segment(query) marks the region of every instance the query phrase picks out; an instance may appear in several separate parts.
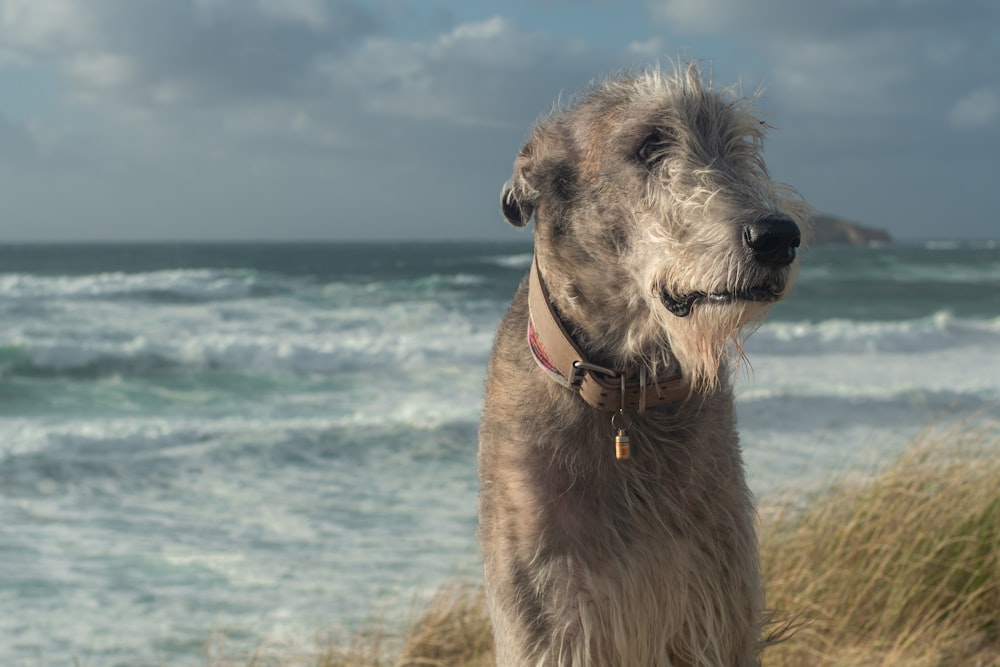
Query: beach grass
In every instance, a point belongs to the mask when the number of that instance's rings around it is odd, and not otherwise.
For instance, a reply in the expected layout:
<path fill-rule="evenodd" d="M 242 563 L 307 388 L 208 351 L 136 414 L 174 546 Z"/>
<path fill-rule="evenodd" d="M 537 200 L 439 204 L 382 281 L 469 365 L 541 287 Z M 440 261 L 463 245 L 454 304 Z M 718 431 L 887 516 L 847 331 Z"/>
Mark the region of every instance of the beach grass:
<path fill-rule="evenodd" d="M 893 465 L 860 481 L 842 481 L 804 500 L 790 501 L 762 514 L 761 559 L 769 606 L 795 629 L 790 638 L 765 652 L 766 666 L 817 665 L 1000 666 L 1000 434 L 970 427 L 960 430 L 926 431 Z"/>
<path fill-rule="evenodd" d="M 762 663 L 768 667 L 1000 667 L 1000 432 L 969 426 L 926 431 L 896 462 L 871 474 L 847 477 L 819 491 L 761 507 L 761 560 L 774 632 L 783 639 L 765 650 Z M 374 626 L 342 642 L 332 638 L 318 655 L 294 655 L 266 652 L 234 658 L 209 656 L 212 667 L 492 667 L 491 630 L 480 585 L 459 580 L 444 585 L 428 605 L 415 614 L 403 636 L 390 637 L 385 627 Z"/>

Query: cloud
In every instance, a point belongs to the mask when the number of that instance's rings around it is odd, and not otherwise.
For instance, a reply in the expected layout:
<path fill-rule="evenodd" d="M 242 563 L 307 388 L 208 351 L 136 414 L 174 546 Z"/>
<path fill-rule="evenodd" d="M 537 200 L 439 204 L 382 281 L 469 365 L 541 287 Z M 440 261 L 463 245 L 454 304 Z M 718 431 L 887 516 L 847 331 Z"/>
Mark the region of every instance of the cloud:
<path fill-rule="evenodd" d="M 415 40 L 388 36 L 389 22 L 399 14 L 382 14 L 349 0 L 93 0 L 83 4 L 69 0 L 0 0 L 0 36 L 7 62 L 41 63 L 58 68 L 68 85 L 67 93 L 79 106 L 116 125 L 120 137 L 142 135 L 137 142 L 154 141 L 159 149 L 176 148 L 187 139 L 195 147 L 259 138 L 273 147 L 281 139 L 291 148 L 315 141 L 320 148 L 340 149 L 351 143 L 388 141 L 385 123 L 441 123 L 470 128 L 520 128 L 550 104 L 554 91 L 581 86 L 606 60 L 581 42 L 521 31 L 512 21 L 499 16 L 448 26 L 442 33 Z"/>
<path fill-rule="evenodd" d="M 71 0 L 4 0 L 0 6 L 0 52 L 4 61 L 21 62 L 49 56 L 56 57 L 84 46 L 91 40 L 96 31 L 91 15 L 85 5 Z"/>
<path fill-rule="evenodd" d="M 66 65 L 67 71 L 79 82 L 88 88 L 111 89 L 128 86 L 135 79 L 135 72 L 132 62 L 127 58 L 120 55 L 104 52 L 83 53 L 69 61 Z"/>
<path fill-rule="evenodd" d="M 1000 45 L 990 31 L 1000 14 L 991 0 L 972 0 L 959 12 L 942 0 L 850 0 L 845 3 L 803 3 L 796 0 L 659 0 L 591 14 L 567 25 L 560 13 L 517 2 L 502 15 L 478 14 L 464 5 L 438 10 L 407 0 L 0 0 L 0 76 L 14 103 L 0 110 L 0 164 L 9 191 L 53 191 L 48 181 L 30 190 L 31 173 L 45 171 L 65 194 L 46 199 L 53 218 L 58 207 L 99 206 L 104 216 L 160 215 L 158 229 L 172 229 L 170 219 L 186 215 L 196 235 L 208 212 L 256 220 L 258 236 L 286 208 L 322 230 L 332 216 L 344 221 L 385 221 L 384 236 L 395 221 L 419 218 L 448 236 L 447 225 L 488 212 L 531 123 L 561 95 L 572 95 L 603 74 L 676 56 L 706 59 L 726 84 L 737 69 L 750 88 L 765 87 L 757 108 L 779 129 L 767 143 L 772 168 L 837 174 L 859 161 L 874 164 L 884 155 L 912 164 L 939 164 L 944 171 L 973 155 L 986 164 L 989 140 L 1000 135 L 1000 81 L 992 63 L 1000 61 Z M 599 22 L 612 15 L 622 20 L 616 31 Z M 366 226 L 356 236 L 377 235 Z"/>
<path fill-rule="evenodd" d="M 0 122 L 0 147 L 9 149 L 3 173 L 28 187 L 30 173 L 66 164 L 58 177 L 48 176 L 54 196 L 31 215 L 56 221 L 58 207 L 83 200 L 95 219 L 112 220 L 144 211 L 142 225 L 184 236 L 204 236 L 211 217 L 242 219 L 241 233 L 266 236 L 275 218 L 293 212 L 277 233 L 296 234 L 292 226 L 329 232 L 331 224 L 344 226 L 344 236 L 390 236 L 405 219 L 426 225 L 403 235 L 448 235 L 447 226 L 484 206 L 489 210 L 532 121 L 549 108 L 560 91 L 576 92 L 614 60 L 609 54 L 575 39 L 527 29 L 500 15 L 462 22 L 401 10 L 399 3 L 373 6 L 347 0 L 7 0 L 0 0 L 0 66 L 42 73 L 54 81 L 56 122 L 23 116 Z M 427 19 L 428 31 L 415 30 L 411 21 Z M 129 226 L 126 236 L 139 235 L 139 227 Z"/>
<path fill-rule="evenodd" d="M 559 82 L 578 81 L 584 71 L 590 71 L 597 58 L 585 45 L 538 34 L 523 33 L 509 20 L 496 16 L 482 21 L 461 24 L 433 39 L 420 41 L 401 41 L 378 37 L 371 38 L 346 58 L 331 57 L 320 67 L 334 89 L 355 94 L 366 111 L 388 117 L 443 121 L 465 126 L 509 126 L 511 122 L 522 123 L 526 113 L 538 113 L 538 87 L 546 88 L 548 96 L 559 90 Z"/>
<path fill-rule="evenodd" d="M 949 119 L 953 126 L 962 129 L 973 129 L 985 127 L 996 123 L 1000 117 L 1000 96 L 995 88 L 983 87 L 972 92 L 958 101 L 953 107 L 949 115 Z"/>
<path fill-rule="evenodd" d="M 336 18 L 331 10 L 334 9 L 330 4 L 321 0 L 257 0 L 257 6 L 262 15 L 305 27 L 318 32 L 326 30 Z M 343 9 L 342 5 L 339 9 Z"/>
<path fill-rule="evenodd" d="M 738 0 L 647 0 L 651 13 L 666 26 L 691 33 L 769 34 L 777 38 L 783 35 L 824 37 L 869 31 L 876 33 L 887 30 L 912 31 L 916 29 L 938 28 L 927 35 L 934 40 L 953 25 L 972 26 L 984 20 L 995 19 L 996 11 L 989 0 L 976 0 L 963 5 L 963 12 L 956 12 L 953 4 L 937 0 L 850 0 L 843 2 L 811 3 L 794 0 L 761 0 L 751 3 Z"/>
<path fill-rule="evenodd" d="M 39 149 L 30 129 L 8 119 L 0 114 L 0 159 L 6 162 L 33 161 L 39 153 Z"/>
<path fill-rule="evenodd" d="M 998 6 L 985 0 L 967 3 L 959 13 L 950 3 L 932 0 L 853 0 L 849 2 L 805 3 L 794 0 L 765 0 L 749 3 L 733 0 L 649 0 L 650 11 L 665 28 L 749 39 L 766 59 L 768 92 L 780 98 L 783 105 L 800 113 L 870 120 L 919 116 L 925 122 L 939 125 L 947 122 L 940 95 L 956 95 L 963 85 L 967 91 L 974 80 L 995 80 L 997 74 L 991 64 L 1000 58 L 1000 45 L 988 27 L 1000 20 Z"/>
<path fill-rule="evenodd" d="M 308 87 L 312 61 L 320 54 L 336 53 L 378 29 L 380 18 L 369 9 L 346 0 L 133 0 L 90 0 L 84 4 L 70 0 L 4 0 L 0 8 L 0 33 L 5 61 L 20 62 L 43 60 L 58 64 L 68 76 L 74 93 L 82 99 L 140 107 L 179 105 L 209 106 L 290 94 Z"/>
<path fill-rule="evenodd" d="M 655 37 L 647 40 L 632 41 L 627 45 L 626 50 L 628 54 L 651 62 L 655 62 L 661 57 L 664 52 L 664 47 L 662 39 Z"/>
<path fill-rule="evenodd" d="M 760 0 L 751 3 L 738 0 L 647 0 L 652 14 L 665 25 L 688 34 L 749 33 L 767 33 L 775 35 L 808 32 L 817 36 L 839 32 L 849 27 L 866 25 L 877 29 L 882 22 L 874 19 L 889 6 L 906 4 L 905 0 L 898 1 L 874 0 L 867 2 L 808 3 L 797 0 Z"/>
<path fill-rule="evenodd" d="M 88 165 L 87 153 L 93 151 L 87 140 L 67 126 L 35 118 L 24 119 L 7 117 L 0 112 L 0 164 L 16 171 L 31 172 L 35 170 L 44 170 L 51 174 L 56 171 L 71 171 Z"/>
<path fill-rule="evenodd" d="M 912 56 L 914 47 L 905 36 L 890 32 L 847 35 L 834 39 L 791 39 L 779 46 L 768 47 L 771 57 L 771 77 L 769 88 L 782 95 L 783 101 L 802 113 L 861 117 L 886 116 L 898 113 L 909 104 L 902 91 L 918 79 L 919 70 Z"/>

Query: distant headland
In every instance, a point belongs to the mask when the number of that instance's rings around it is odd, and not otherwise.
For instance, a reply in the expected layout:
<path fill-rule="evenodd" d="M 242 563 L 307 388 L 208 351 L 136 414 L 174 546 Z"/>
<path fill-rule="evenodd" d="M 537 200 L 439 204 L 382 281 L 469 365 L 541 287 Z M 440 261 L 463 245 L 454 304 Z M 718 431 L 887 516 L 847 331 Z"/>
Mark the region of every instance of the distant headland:
<path fill-rule="evenodd" d="M 825 214 L 815 214 L 813 218 L 813 229 L 808 241 L 810 245 L 848 244 L 853 245 L 866 245 L 891 243 L 892 239 L 888 232 L 880 229 L 863 226 L 857 223 Z"/>

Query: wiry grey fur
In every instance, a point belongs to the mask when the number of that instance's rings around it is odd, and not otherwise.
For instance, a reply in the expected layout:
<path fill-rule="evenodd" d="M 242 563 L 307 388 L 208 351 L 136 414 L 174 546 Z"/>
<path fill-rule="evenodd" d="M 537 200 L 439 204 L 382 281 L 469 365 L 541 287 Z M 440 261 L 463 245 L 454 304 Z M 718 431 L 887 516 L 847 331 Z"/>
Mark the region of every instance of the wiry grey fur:
<path fill-rule="evenodd" d="M 591 361 L 618 369 L 643 364 L 655 374 L 676 358 L 692 386 L 692 396 L 682 403 L 655 407 L 633 418 L 631 461 L 615 461 L 610 413 L 596 411 L 537 367 L 527 344 L 527 281 L 522 283 L 499 329 L 489 369 L 480 438 L 480 538 L 499 667 L 564 665 L 606 667 L 755 666 L 761 643 L 762 603 L 752 498 L 747 488 L 735 425 L 730 357 L 741 356 L 741 333 L 790 289 L 798 264 L 772 268 L 756 263 L 744 240 L 746 225 L 771 216 L 783 216 L 805 226 L 808 208 L 786 187 L 772 182 L 760 157 L 765 125 L 750 114 L 749 102 L 705 84 L 692 63 L 670 74 L 655 71 L 608 81 L 536 124 L 502 193 L 502 210 L 509 223 L 523 226 L 535 217 L 535 256 L 557 311 Z M 663 304 L 688 299 L 688 316 L 674 314 Z M 774 298 L 752 300 L 755 288 Z"/>

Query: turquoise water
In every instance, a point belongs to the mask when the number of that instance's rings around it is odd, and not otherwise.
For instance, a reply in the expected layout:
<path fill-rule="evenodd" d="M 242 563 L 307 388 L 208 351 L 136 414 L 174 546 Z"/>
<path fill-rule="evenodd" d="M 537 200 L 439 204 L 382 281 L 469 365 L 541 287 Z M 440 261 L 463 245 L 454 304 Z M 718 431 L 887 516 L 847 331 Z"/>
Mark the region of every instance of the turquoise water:
<path fill-rule="evenodd" d="M 484 369 L 496 323 L 531 260 L 529 245 L 448 242 L 443 244 L 275 244 L 0 246 L 0 665 L 68 665 L 74 655 L 87 665 L 202 665 L 208 635 L 216 632 L 232 650 L 260 645 L 307 647 L 329 626 L 404 615 L 413 601 L 456 573 L 477 574 L 475 531 L 475 445 Z M 883 460 L 930 420 L 965 417 L 1000 425 L 1000 246 L 985 243 L 814 249 L 805 254 L 800 284 L 746 346 L 753 372 L 741 374 L 737 387 L 739 416 L 751 485 L 762 498 L 823 479 L 833 470 Z"/>

